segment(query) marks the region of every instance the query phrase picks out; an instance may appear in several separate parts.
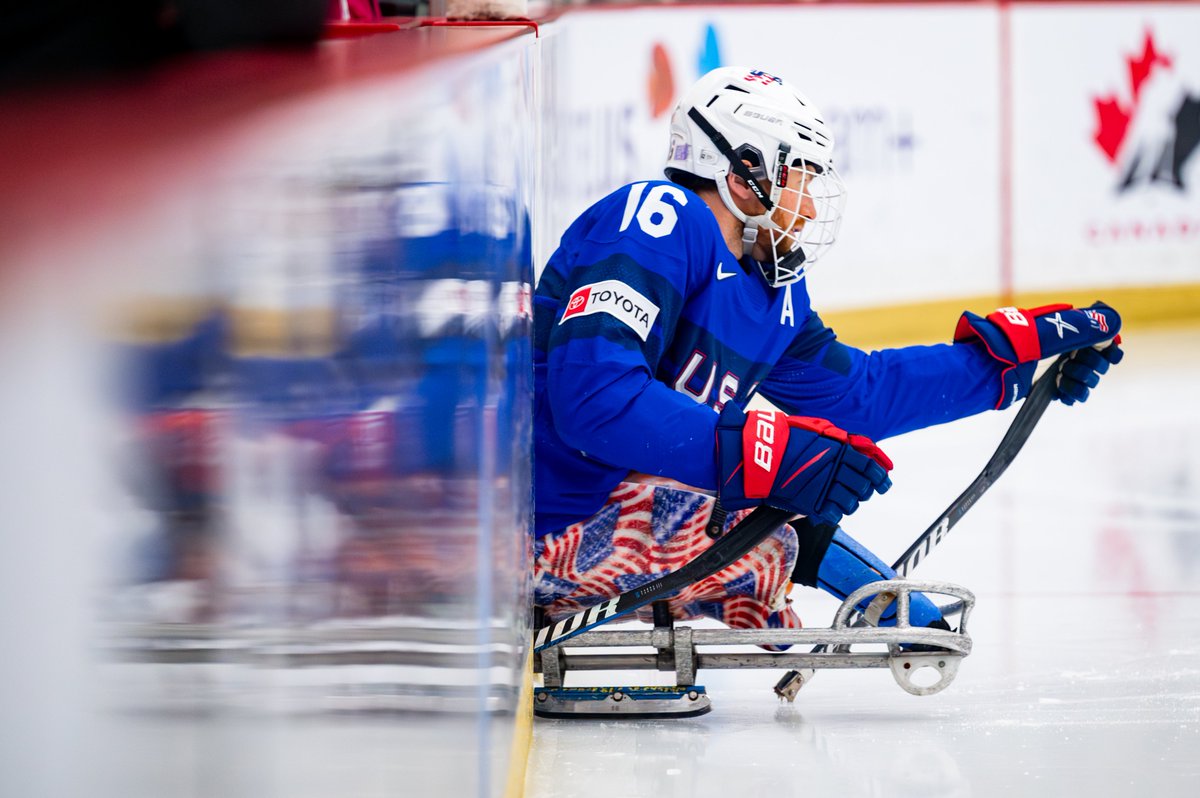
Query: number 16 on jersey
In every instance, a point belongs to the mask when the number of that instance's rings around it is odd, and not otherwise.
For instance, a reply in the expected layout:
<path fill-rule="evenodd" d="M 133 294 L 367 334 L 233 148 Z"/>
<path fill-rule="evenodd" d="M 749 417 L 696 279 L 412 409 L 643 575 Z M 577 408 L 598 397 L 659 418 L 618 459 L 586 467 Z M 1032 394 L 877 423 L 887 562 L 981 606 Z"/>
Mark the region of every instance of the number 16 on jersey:
<path fill-rule="evenodd" d="M 683 206 L 687 204 L 687 197 L 684 191 L 676 186 L 665 184 L 657 184 L 646 193 L 647 182 L 634 183 L 630 188 L 619 232 L 625 232 L 635 217 L 641 230 L 651 237 L 660 238 L 667 236 L 672 232 L 678 220 L 678 216 L 675 205 Z M 674 200 L 675 204 L 665 201 L 668 196 Z"/>

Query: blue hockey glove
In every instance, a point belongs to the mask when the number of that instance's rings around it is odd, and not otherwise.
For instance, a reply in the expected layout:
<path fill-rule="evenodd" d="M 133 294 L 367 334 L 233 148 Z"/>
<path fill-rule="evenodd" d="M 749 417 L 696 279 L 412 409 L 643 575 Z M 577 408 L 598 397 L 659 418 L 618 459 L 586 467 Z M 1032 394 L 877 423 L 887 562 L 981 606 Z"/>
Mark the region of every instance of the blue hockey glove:
<path fill-rule="evenodd" d="M 885 493 L 892 484 L 886 473 L 893 467 L 890 459 L 867 437 L 849 434 L 824 419 L 792 416 L 773 411 L 753 411 L 745 413 L 731 401 L 725 405 L 717 426 L 718 494 L 722 507 L 731 511 L 762 504 L 797 513 L 834 525 L 875 493 Z"/>
<path fill-rule="evenodd" d="M 1003 409 L 1029 393 L 1038 360 L 1064 353 L 1089 348 L 1112 340 L 1119 344 L 1120 317 L 1113 308 L 1098 302 L 1087 308 L 1076 309 L 1067 304 L 1050 305 L 1027 310 L 1013 307 L 1001 308 L 985 317 L 965 311 L 959 319 L 954 336 L 955 343 L 978 342 L 983 344 L 991 356 L 1006 366 L 1001 375 L 1001 390 L 996 409 Z"/>
<path fill-rule="evenodd" d="M 1062 366 L 1057 382 L 1057 398 L 1067 405 L 1086 401 L 1092 388 L 1096 387 L 1100 378 L 1111 366 L 1120 363 L 1125 352 L 1114 342 L 1101 349 L 1087 348 L 1076 351 Z"/>

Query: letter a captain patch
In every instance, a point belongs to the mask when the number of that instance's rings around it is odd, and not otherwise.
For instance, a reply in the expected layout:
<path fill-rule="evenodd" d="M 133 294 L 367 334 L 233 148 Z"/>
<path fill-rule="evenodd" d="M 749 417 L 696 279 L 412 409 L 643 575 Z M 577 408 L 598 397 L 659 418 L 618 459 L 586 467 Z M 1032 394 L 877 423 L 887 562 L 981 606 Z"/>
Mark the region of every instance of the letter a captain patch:
<path fill-rule="evenodd" d="M 605 280 L 578 288 L 572 294 L 560 321 L 560 325 L 572 318 L 599 313 L 608 314 L 633 330 L 645 342 L 659 314 L 660 308 L 630 286 L 618 280 Z"/>

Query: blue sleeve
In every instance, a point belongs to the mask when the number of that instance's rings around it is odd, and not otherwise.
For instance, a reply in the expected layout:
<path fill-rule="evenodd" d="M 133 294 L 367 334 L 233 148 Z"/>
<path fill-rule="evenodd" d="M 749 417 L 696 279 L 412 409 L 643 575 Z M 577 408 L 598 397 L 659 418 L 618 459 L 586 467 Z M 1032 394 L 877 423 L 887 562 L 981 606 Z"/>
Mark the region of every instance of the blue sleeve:
<path fill-rule="evenodd" d="M 560 248 L 542 276 L 535 299 L 535 344 L 545 350 L 546 388 L 555 433 L 570 447 L 609 465 L 672 478 L 703 489 L 716 488 L 715 435 L 717 416 L 712 410 L 675 391 L 654 377 L 665 347 L 670 340 L 689 293 L 688 269 L 695 258 L 702 258 L 703 239 L 688 227 L 686 209 L 680 208 L 680 226 L 664 239 L 652 239 L 634 225 L 621 236 L 590 235 L 573 247 Z M 607 227 L 617 230 L 620 215 Z"/>
<path fill-rule="evenodd" d="M 1000 366 L 982 347 L 972 344 L 944 344 L 895 348 L 868 353 L 841 343 L 814 313 L 759 390 L 763 395 L 790 414 L 827 418 L 844 429 L 878 440 L 977 414 L 996 405 Z"/>

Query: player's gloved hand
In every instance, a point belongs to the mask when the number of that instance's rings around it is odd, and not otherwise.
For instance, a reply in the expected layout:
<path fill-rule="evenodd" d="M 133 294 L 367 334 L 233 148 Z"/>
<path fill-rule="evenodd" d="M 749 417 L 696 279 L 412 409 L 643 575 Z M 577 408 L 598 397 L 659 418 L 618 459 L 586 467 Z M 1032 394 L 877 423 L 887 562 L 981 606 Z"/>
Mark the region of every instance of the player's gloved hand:
<path fill-rule="evenodd" d="M 1067 304 L 1050 305 L 1027 310 L 1013 307 L 1001 308 L 985 317 L 965 311 L 959 319 L 954 336 L 955 343 L 977 342 L 985 346 L 990 355 L 1006 366 L 1001 374 L 1001 389 L 996 408 L 1001 410 L 1029 393 L 1038 360 L 1067 352 L 1086 349 L 1112 341 L 1118 345 L 1121 320 L 1115 309 L 1098 302 L 1087 308 L 1076 309 Z"/>
<path fill-rule="evenodd" d="M 753 411 L 745 413 L 731 401 L 725 405 L 717 426 L 718 492 L 721 505 L 729 511 L 762 504 L 797 513 L 834 525 L 875 493 L 885 493 L 892 485 L 887 473 L 893 466 L 889 458 L 867 437 L 850 434 L 823 419 L 793 416 L 773 411 Z"/>
<path fill-rule="evenodd" d="M 1057 381 L 1057 398 L 1067 405 L 1086 401 L 1092 388 L 1096 388 L 1101 375 L 1105 374 L 1111 365 L 1116 365 L 1123 359 L 1124 351 L 1114 342 L 1102 348 L 1085 348 L 1074 352 L 1061 368 Z"/>

